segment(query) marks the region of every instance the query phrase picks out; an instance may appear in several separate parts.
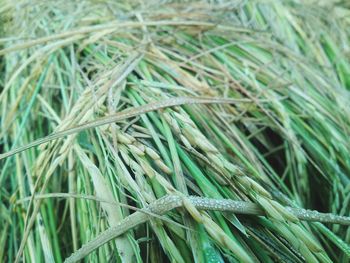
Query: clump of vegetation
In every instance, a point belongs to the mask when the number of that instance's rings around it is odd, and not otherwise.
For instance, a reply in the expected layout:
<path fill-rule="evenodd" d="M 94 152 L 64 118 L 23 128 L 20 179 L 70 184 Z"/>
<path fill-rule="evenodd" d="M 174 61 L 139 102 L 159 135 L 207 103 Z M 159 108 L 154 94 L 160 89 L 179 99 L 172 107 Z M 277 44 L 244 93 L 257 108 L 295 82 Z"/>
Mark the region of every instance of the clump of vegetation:
<path fill-rule="evenodd" d="M 91 262 L 347 262 L 350 256 L 350 110 L 348 106 L 350 97 L 350 10 L 346 2 L 282 1 L 75 1 L 1 0 L 0 51 L 0 262 L 7 262 L 74 262 L 81 259 Z"/>

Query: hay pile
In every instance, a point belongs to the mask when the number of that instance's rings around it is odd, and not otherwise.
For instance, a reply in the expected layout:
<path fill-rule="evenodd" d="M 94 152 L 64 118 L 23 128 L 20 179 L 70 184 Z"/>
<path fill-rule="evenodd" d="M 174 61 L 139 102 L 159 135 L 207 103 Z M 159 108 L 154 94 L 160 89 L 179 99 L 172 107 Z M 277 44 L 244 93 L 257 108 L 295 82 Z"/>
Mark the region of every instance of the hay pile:
<path fill-rule="evenodd" d="M 0 262 L 51 262 L 73 262 L 82 258 L 89 262 L 347 262 L 350 256 L 350 227 L 333 223 L 349 224 L 350 208 L 350 58 L 350 10 L 346 1 L 203 1 L 56 1 L 2 0 L 0 7 L 0 186 Z M 312 209 L 344 217 L 307 212 L 299 208 Z M 235 202 L 224 203 L 223 199 L 243 201 L 239 212 Z"/>

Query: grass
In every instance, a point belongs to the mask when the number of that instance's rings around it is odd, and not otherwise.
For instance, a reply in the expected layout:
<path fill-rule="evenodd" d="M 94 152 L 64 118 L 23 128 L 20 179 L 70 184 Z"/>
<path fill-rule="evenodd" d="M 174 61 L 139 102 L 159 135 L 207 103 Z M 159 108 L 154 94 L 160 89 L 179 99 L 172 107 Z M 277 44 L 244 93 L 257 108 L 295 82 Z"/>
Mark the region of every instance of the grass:
<path fill-rule="evenodd" d="M 314 222 L 305 221 L 294 209 L 303 208 L 350 217 L 350 146 L 349 142 L 350 124 L 348 101 L 350 97 L 349 30 L 349 6 L 344 2 L 325 3 L 288 1 L 261 2 L 257 1 L 178 2 L 98 1 L 2 1 L 0 7 L 0 126 L 0 262 L 26 261 L 33 262 L 73 262 L 76 256 L 94 262 L 348 262 L 350 257 L 350 227 L 334 223 L 334 217 L 324 223 L 317 213 Z M 256 210 L 251 214 L 201 208 L 190 195 L 216 199 L 244 201 L 245 211 L 253 205 Z M 163 209 L 158 200 L 167 195 L 181 197 L 181 202 L 176 209 Z"/>

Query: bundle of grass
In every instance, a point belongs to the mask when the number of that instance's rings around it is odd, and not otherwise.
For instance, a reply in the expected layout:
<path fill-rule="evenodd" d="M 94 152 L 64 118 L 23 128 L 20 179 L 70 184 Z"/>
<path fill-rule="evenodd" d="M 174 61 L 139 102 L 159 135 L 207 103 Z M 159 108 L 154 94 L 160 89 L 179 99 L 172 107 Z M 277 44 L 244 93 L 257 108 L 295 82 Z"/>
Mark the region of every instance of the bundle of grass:
<path fill-rule="evenodd" d="M 198 2 L 134 1 L 3 1 L 1 6 L 0 95 L 1 107 L 0 206 L 0 261 L 59 262 L 75 262 L 81 259 L 91 262 L 330 262 L 348 262 L 350 255 L 350 211 L 349 207 L 350 197 L 350 111 L 347 105 L 350 97 L 349 32 L 348 6 L 340 3 L 327 3 L 327 7 L 293 1 L 277 1 L 262 3 L 251 1 L 202 1 Z"/>

